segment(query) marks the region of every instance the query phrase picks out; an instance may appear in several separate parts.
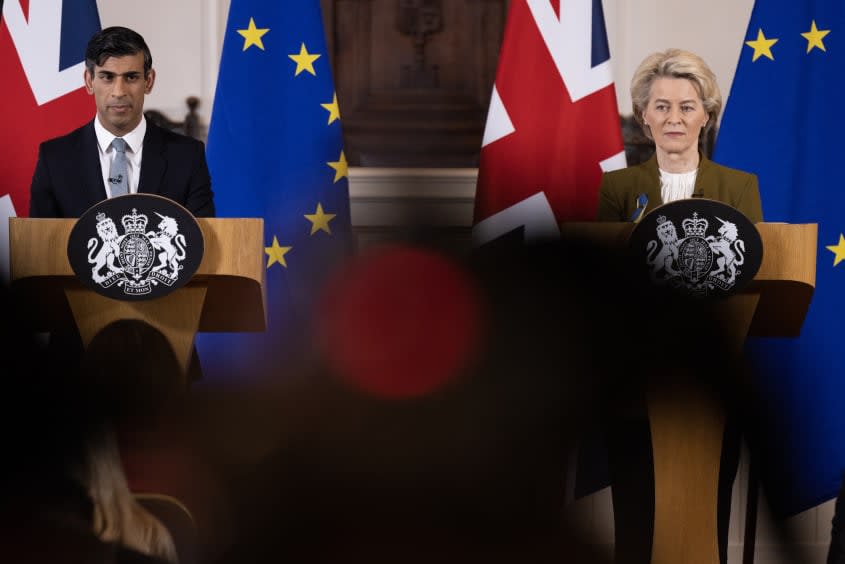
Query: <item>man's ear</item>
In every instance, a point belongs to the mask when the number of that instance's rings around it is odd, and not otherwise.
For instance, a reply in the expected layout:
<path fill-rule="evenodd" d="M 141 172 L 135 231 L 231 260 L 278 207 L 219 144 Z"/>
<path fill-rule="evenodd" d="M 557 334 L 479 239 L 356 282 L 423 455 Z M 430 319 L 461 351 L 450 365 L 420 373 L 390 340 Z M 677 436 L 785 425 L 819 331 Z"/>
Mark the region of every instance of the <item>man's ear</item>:
<path fill-rule="evenodd" d="M 84 71 L 84 79 L 85 87 L 88 93 L 89 94 L 93 94 L 93 77 L 87 68 Z"/>
<path fill-rule="evenodd" d="M 151 68 L 145 79 L 145 94 L 150 94 L 154 85 L 155 81 L 155 70 Z"/>

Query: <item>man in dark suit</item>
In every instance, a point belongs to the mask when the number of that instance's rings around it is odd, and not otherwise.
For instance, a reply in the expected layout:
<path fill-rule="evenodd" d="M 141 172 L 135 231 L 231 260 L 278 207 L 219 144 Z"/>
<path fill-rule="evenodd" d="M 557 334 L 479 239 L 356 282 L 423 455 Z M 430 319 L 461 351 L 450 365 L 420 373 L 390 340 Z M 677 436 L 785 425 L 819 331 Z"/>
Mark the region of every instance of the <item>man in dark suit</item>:
<path fill-rule="evenodd" d="M 84 79 L 87 91 L 94 96 L 97 112 L 92 121 L 67 135 L 42 143 L 31 186 L 30 217 L 75 218 L 100 201 L 122 194 L 139 192 L 167 197 L 182 205 L 197 217 L 214 217 L 215 209 L 203 144 L 199 141 L 168 131 L 148 122 L 143 115 L 144 97 L 152 91 L 155 79 L 150 50 L 141 35 L 125 27 L 109 27 L 95 34 L 86 46 Z M 83 347 L 77 335 L 60 334 L 50 341 L 52 354 L 77 362 Z M 195 349 L 189 374 L 192 380 L 200 378 Z"/>
<path fill-rule="evenodd" d="M 42 143 L 31 187 L 30 217 L 79 217 L 91 206 L 105 199 L 124 193 L 145 193 L 165 196 L 184 206 L 196 216 L 209 217 L 215 214 L 211 184 L 202 142 L 166 130 L 146 121 L 143 115 L 144 98 L 153 88 L 155 77 L 150 50 L 139 33 L 123 27 L 110 27 L 100 31 L 91 38 L 86 49 L 85 85 L 88 92 L 94 96 L 97 110 L 94 120 L 65 136 Z"/>

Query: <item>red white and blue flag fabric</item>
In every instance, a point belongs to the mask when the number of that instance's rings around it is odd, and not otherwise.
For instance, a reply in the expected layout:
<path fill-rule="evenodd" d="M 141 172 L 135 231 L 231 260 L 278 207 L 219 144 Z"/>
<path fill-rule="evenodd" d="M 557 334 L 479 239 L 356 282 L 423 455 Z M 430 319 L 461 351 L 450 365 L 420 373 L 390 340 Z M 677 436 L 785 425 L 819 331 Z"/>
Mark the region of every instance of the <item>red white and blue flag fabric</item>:
<path fill-rule="evenodd" d="M 40 142 L 69 132 L 92 118 L 95 113 L 93 98 L 84 90 L 84 57 L 86 44 L 92 35 L 101 28 L 95 0 L 5 0 L 2 4 L 2 20 L 0 24 L 0 74 L 3 78 L 3 101 L 0 105 L 0 205 L 0 255 L 5 268 L 8 216 L 28 214 L 30 185 Z"/>
<path fill-rule="evenodd" d="M 524 229 L 525 238 L 557 236 L 559 221 L 593 221 L 597 210 L 601 173 L 626 166 L 601 0 L 515 0 L 511 3 L 482 145 L 475 208 L 473 238 L 476 246 L 518 229 Z"/>

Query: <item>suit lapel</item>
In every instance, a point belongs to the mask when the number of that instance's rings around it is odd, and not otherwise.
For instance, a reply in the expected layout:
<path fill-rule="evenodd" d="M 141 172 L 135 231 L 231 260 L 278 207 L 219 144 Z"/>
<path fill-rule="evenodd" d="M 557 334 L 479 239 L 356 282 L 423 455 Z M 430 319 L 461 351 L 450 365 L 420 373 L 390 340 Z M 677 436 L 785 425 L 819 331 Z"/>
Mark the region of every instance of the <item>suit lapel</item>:
<path fill-rule="evenodd" d="M 693 197 L 698 197 L 715 200 L 719 199 L 714 191 L 716 190 L 717 183 L 711 181 L 711 177 L 714 173 L 712 162 L 703 155 L 700 155 L 700 162 L 693 193 Z"/>
<path fill-rule="evenodd" d="M 641 188 L 641 192 L 646 194 L 649 202 L 645 211 L 646 214 L 663 204 L 660 183 L 659 170 L 655 154 L 650 159 L 643 164 L 644 178 L 643 176 L 644 184 Z"/>
<path fill-rule="evenodd" d="M 106 194 L 100 160 L 99 151 L 93 120 L 82 131 L 80 152 L 82 156 L 81 177 L 81 185 L 86 203 L 85 208 L 89 207 L 106 199 Z"/>
<path fill-rule="evenodd" d="M 163 177 L 167 167 L 167 161 L 165 157 L 165 149 L 164 140 L 160 128 L 147 121 L 147 129 L 144 139 L 143 152 L 138 191 L 140 193 L 156 194 L 160 193 L 160 189 Z"/>

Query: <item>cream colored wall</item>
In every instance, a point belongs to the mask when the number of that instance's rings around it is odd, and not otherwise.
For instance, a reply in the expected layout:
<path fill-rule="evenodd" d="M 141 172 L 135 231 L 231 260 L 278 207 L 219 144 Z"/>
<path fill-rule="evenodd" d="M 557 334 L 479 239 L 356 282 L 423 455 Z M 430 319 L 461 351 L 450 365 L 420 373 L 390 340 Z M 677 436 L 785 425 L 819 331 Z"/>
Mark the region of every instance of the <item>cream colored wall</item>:
<path fill-rule="evenodd" d="M 144 36 L 151 50 L 157 77 L 153 92 L 148 96 L 145 106 L 163 111 L 173 119 L 181 119 L 186 111 L 185 98 L 190 95 L 200 96 L 199 114 L 206 124 L 210 117 L 222 43 L 222 38 L 229 2 L 222 0 L 146 0 L 142 2 L 135 0 L 97 0 L 102 27 L 120 25 L 132 28 Z"/>
<path fill-rule="evenodd" d="M 648 54 L 670 48 L 680 48 L 697 53 L 710 65 L 717 77 L 723 96 L 727 97 L 742 46 L 753 4 L 753 0 L 633 0 L 603 0 L 609 43 L 616 78 L 617 98 L 621 114 L 631 114 L 631 106 L 629 88 L 630 80 L 638 64 Z"/>

